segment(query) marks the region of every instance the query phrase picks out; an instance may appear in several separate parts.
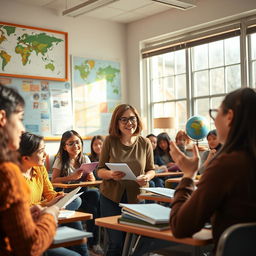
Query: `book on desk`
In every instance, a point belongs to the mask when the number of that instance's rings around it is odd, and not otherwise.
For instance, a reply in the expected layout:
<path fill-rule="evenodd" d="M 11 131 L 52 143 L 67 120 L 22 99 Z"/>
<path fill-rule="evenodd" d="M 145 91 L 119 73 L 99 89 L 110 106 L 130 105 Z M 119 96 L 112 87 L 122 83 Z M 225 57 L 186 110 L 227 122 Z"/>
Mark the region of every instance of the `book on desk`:
<path fill-rule="evenodd" d="M 92 237 L 92 233 L 79 230 L 65 226 L 61 226 L 63 227 L 58 227 L 54 238 L 53 240 L 53 244 L 57 244 L 67 242 L 73 241 L 85 238 Z"/>
<path fill-rule="evenodd" d="M 169 219 L 171 210 L 169 207 L 165 207 L 161 205 L 157 204 L 123 204 L 121 203 L 119 204 L 122 208 L 122 214 L 121 221 L 124 223 L 126 220 L 128 225 L 135 222 L 136 219 L 139 220 L 143 221 L 152 225 L 165 224 L 169 223 Z M 134 221 L 129 220 L 129 221 L 125 219 L 128 217 Z M 137 222 L 137 224 L 144 224 L 146 223 Z M 149 229 L 150 225 L 148 225 Z"/>

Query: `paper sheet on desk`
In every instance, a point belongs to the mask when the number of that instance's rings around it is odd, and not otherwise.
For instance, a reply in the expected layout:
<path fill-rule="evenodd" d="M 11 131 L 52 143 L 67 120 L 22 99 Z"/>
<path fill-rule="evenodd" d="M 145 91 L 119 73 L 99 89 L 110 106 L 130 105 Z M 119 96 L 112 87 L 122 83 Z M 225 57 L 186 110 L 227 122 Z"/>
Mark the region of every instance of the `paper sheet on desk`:
<path fill-rule="evenodd" d="M 124 180 L 132 180 L 136 181 L 136 177 L 132 171 L 126 163 L 106 163 L 106 166 L 110 169 L 114 171 L 120 171 L 124 173 L 125 173 L 125 176 L 121 179 Z"/>

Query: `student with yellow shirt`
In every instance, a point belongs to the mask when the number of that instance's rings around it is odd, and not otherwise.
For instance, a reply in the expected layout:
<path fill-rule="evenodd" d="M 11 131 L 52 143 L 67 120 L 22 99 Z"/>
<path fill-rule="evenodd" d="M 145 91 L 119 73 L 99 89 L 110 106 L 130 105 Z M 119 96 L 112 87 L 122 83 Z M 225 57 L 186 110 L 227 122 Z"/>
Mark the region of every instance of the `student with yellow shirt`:
<path fill-rule="evenodd" d="M 24 177 L 26 182 L 29 186 L 31 190 L 30 204 L 33 205 L 50 206 L 56 203 L 60 198 L 64 196 L 64 192 L 58 192 L 54 191 L 53 187 L 48 177 L 47 169 L 44 166 L 44 162 L 46 157 L 45 148 L 43 137 L 26 132 L 22 134 L 20 144 L 19 150 L 20 154 L 20 166 Z M 65 248 L 61 248 L 51 249 L 47 251 L 47 255 L 51 255 L 58 256 L 58 255 L 69 256 L 77 255 L 74 251 L 80 253 L 79 255 L 86 256 L 88 255 L 87 248 L 86 244 L 70 247 L 71 251 Z M 66 208 L 70 210 L 77 210 L 81 204 L 81 200 L 82 199 L 78 198 L 68 205 Z M 81 222 L 76 222 L 64 224 L 80 230 L 83 230 Z"/>

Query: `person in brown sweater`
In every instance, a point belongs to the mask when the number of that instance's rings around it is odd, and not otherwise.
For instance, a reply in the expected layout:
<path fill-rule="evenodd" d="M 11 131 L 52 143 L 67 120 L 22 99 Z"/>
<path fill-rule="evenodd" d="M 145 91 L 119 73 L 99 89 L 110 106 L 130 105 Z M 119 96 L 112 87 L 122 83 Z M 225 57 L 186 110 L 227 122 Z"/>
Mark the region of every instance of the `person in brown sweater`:
<path fill-rule="evenodd" d="M 56 222 L 59 210 L 57 206 L 52 206 L 43 211 L 38 207 L 29 208 L 29 195 L 30 191 L 23 178 L 20 170 L 17 164 L 16 150 L 18 149 L 21 135 L 24 131 L 24 127 L 22 123 L 24 106 L 24 100 L 17 92 L 9 87 L 0 84 L 0 173 L 0 181 L 1 179 L 0 193 L 0 256 L 9 256 L 13 255 L 18 256 L 35 256 L 40 255 L 51 245 L 56 228 Z"/>
<path fill-rule="evenodd" d="M 147 185 L 148 181 L 152 179 L 155 175 L 153 157 L 153 151 L 149 140 L 139 135 L 142 129 L 142 124 L 138 113 L 135 108 L 127 104 L 122 104 L 117 106 L 113 113 L 110 124 L 109 133 L 104 142 L 100 158 L 98 170 L 98 176 L 104 180 L 100 188 L 101 194 L 100 201 L 102 217 L 111 216 L 121 214 L 121 208 L 119 207 L 119 203 L 138 203 L 137 195 L 140 193 L 140 187 Z M 106 255 L 108 256 L 121 255 L 123 240 L 123 236 L 122 232 L 108 229 L 108 246 Z M 122 180 L 124 173 L 119 171 L 109 170 L 106 165 L 107 162 L 114 163 L 126 163 L 130 168 L 137 178 L 137 180 Z"/>
<path fill-rule="evenodd" d="M 209 163 L 206 168 L 204 173 L 201 178 L 196 190 L 195 191 L 194 179 L 196 175 L 199 163 L 199 158 L 198 149 L 194 145 L 193 152 L 193 157 L 187 157 L 178 149 L 174 142 L 171 142 L 171 154 L 174 160 L 184 173 L 183 178 L 177 188 L 175 194 L 170 217 L 170 223 L 173 234 L 178 238 L 189 237 L 204 227 L 205 222 L 211 219 L 212 229 L 215 248 L 221 235 L 226 229 L 234 224 L 249 222 L 256 222 L 256 168 L 256 94 L 254 90 L 250 88 L 241 88 L 230 93 L 226 96 L 218 109 L 211 109 L 209 112 L 215 123 L 219 140 L 224 146 Z"/>

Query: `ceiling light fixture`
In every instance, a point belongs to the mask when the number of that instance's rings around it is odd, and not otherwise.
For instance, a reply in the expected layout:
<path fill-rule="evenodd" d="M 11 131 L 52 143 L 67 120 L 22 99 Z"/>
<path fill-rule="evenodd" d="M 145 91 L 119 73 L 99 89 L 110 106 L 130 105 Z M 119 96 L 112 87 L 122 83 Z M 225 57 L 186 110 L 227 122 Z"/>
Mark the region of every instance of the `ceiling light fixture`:
<path fill-rule="evenodd" d="M 62 12 L 63 16 L 67 16 L 76 17 L 81 15 L 85 13 L 87 13 L 96 9 L 104 6 L 116 1 L 120 1 L 118 0 L 89 0 L 85 2 L 70 8 L 65 10 Z"/>
<path fill-rule="evenodd" d="M 152 0 L 152 1 L 161 3 L 171 6 L 171 7 L 183 10 L 186 10 L 191 8 L 196 7 L 195 2 L 196 1 L 190 0 Z"/>

